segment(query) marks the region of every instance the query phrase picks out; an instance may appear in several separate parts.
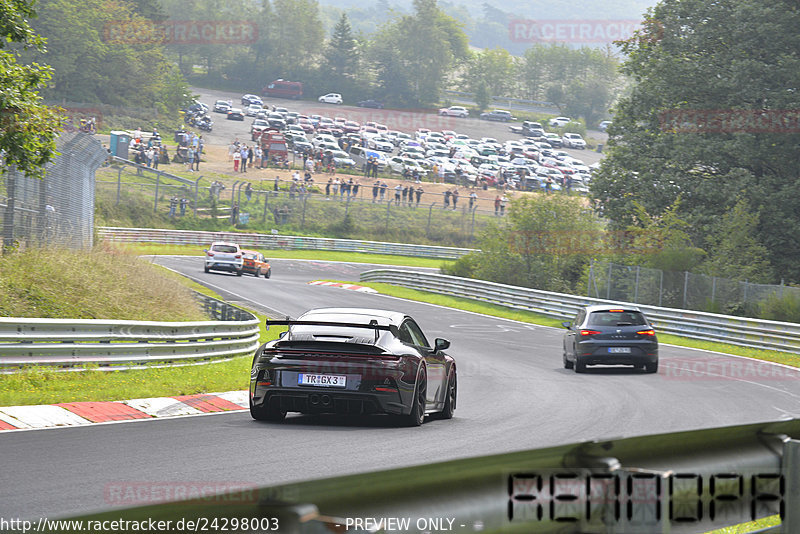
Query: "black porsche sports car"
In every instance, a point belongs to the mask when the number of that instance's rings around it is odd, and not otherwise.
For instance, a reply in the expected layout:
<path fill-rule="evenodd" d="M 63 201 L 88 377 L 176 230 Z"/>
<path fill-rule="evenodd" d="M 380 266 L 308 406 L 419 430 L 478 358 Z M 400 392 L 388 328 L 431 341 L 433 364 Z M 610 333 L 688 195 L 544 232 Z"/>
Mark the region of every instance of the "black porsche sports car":
<path fill-rule="evenodd" d="M 252 365 L 250 385 L 250 413 L 256 420 L 281 421 L 288 412 L 352 414 L 392 414 L 409 426 L 421 426 L 425 416 L 435 414 L 444 419 L 453 418 L 458 390 L 455 360 L 444 352 L 450 345 L 449 341 L 439 338 L 431 345 L 416 322 L 411 317 L 400 312 L 354 308 L 325 308 L 308 311 L 296 320 L 267 321 L 267 325 L 288 325 L 289 329 L 278 339 L 264 344 L 256 352 Z"/>

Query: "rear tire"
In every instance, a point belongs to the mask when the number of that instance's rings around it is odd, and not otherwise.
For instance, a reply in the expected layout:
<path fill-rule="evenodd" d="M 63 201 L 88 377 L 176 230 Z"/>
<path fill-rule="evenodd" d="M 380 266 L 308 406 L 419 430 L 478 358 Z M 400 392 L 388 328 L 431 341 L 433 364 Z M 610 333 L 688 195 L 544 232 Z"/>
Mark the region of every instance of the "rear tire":
<path fill-rule="evenodd" d="M 210 270 L 208 266 L 206 266 L 208 265 L 204 266 L 204 271 L 205 273 L 209 273 Z"/>
<path fill-rule="evenodd" d="M 563 361 L 563 365 L 565 369 L 573 369 L 575 363 L 567 359 L 567 356 L 565 351 L 562 356 Z"/>
<path fill-rule="evenodd" d="M 250 399 L 250 409 L 251 417 L 256 420 L 263 421 L 278 422 L 283 420 L 286 416 L 286 412 L 280 410 L 262 406 L 255 406 Z"/>
<path fill-rule="evenodd" d="M 243 269 L 242 271 L 241 269 L 236 271 L 236 276 L 237 276 L 241 277 L 243 274 Z"/>
<path fill-rule="evenodd" d="M 266 273 L 264 275 L 265 278 L 268 279 L 271 277 L 271 269 L 268 269 Z"/>
<path fill-rule="evenodd" d="M 574 363 L 574 371 L 577 373 L 584 373 L 586 370 L 586 364 L 580 361 L 580 360 L 576 355 L 576 359 Z"/>
<path fill-rule="evenodd" d="M 418 374 L 416 386 L 414 392 L 414 397 L 409 415 L 402 416 L 406 426 L 415 427 L 421 426 L 424 421 L 427 391 L 426 374 L 423 367 Z"/>
<path fill-rule="evenodd" d="M 657 361 L 653 363 L 646 363 L 645 366 L 645 372 L 653 374 L 658 372 L 658 361 Z"/>
<path fill-rule="evenodd" d="M 440 414 L 440 419 L 452 419 L 453 417 L 456 406 L 457 398 L 457 376 L 455 371 L 451 370 L 448 380 L 445 402 L 442 412 Z"/>

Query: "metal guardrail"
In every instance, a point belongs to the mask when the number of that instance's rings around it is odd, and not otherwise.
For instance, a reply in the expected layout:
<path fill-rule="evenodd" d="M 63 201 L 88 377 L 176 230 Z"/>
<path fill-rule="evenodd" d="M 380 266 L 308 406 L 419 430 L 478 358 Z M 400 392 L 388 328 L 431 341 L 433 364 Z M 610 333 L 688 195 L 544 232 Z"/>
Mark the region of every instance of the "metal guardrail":
<path fill-rule="evenodd" d="M 782 514 L 782 533 L 800 533 L 800 419 L 600 441 L 591 441 L 546 448 L 268 487 L 246 489 L 215 497 L 206 495 L 194 500 L 164 503 L 125 510 L 125 520 L 204 521 L 210 524 L 232 518 L 248 518 L 248 532 L 278 531 L 282 533 L 379 532 L 530 533 L 697 533 L 775 515 Z M 412 528 L 368 528 L 364 519 L 409 519 Z M 94 520 L 117 519 L 119 510 L 72 519 Z M 275 520 L 271 531 L 261 520 Z M 265 432 L 277 429 L 274 425 L 264 425 Z"/>
<path fill-rule="evenodd" d="M 246 247 L 269 249 L 300 250 L 324 250 L 411 256 L 447 259 L 455 259 L 474 251 L 474 249 L 354 240 L 296 236 L 290 236 L 250 233 L 196 231 L 161 229 L 105 227 L 98 227 L 97 232 L 100 237 L 113 242 L 148 242 L 164 244 L 205 246 L 215 241 L 232 241 Z"/>
<path fill-rule="evenodd" d="M 435 274 L 391 269 L 378 269 L 360 273 L 361 282 L 383 282 L 426 291 L 493 303 L 512 308 L 535 312 L 557 318 L 572 319 L 579 308 L 587 305 L 617 302 L 494 283 L 486 281 Z M 800 324 L 746 318 L 686 310 L 664 308 L 626 303 L 640 308 L 661 332 L 702 340 L 720 342 L 749 347 L 800 353 Z"/>
<path fill-rule="evenodd" d="M 259 346 L 259 321 L 253 314 L 207 296 L 198 295 L 207 313 L 217 320 L 204 322 L 169 322 L 25 318 L 0 317 L 0 372 L 9 372 L 32 365 L 71 369 L 92 365 L 101 370 L 113 370 L 152 363 L 177 365 L 252 354 Z"/>

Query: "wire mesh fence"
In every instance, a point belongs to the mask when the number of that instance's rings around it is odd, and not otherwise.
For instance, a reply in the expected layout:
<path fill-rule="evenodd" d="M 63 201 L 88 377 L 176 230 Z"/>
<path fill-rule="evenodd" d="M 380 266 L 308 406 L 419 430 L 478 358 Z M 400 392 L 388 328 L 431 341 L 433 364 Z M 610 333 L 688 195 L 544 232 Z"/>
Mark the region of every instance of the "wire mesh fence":
<path fill-rule="evenodd" d="M 118 205 L 138 203 L 152 206 L 153 212 L 173 219 L 178 227 L 182 227 L 181 218 L 192 215 L 205 220 L 218 221 L 219 227 L 234 226 L 242 230 L 292 232 L 318 232 L 341 237 L 356 235 L 378 240 L 388 238 L 402 242 L 412 242 L 421 237 L 433 242 L 446 238 L 447 244 L 454 246 L 466 246 L 474 242 L 481 229 L 504 216 L 505 209 L 495 211 L 470 202 L 470 189 L 461 188 L 461 197 L 454 204 L 453 197 L 425 190 L 426 183 L 405 183 L 406 191 L 391 186 L 374 190 L 373 181 L 348 190 L 326 188 L 326 182 L 309 184 L 292 180 L 259 180 L 252 183 L 241 181 L 226 186 L 199 176 L 190 184 L 170 180 L 171 174 L 117 161 L 114 168 L 116 180 L 99 180 L 97 184 L 98 201 Z M 493 192 L 480 192 L 484 197 L 497 195 Z M 202 229 L 215 229 L 200 222 Z"/>
<path fill-rule="evenodd" d="M 44 179 L 30 178 L 10 167 L 0 178 L 0 216 L 3 222 L 2 241 L 4 248 L 55 245 L 73 249 L 91 247 L 93 243 L 95 186 L 95 171 L 107 159 L 107 151 L 90 135 L 75 132 L 62 134 L 57 141 L 58 155 L 47 165 Z"/>
<path fill-rule="evenodd" d="M 761 284 L 688 272 L 673 272 L 636 266 L 622 265 L 609 262 L 593 261 L 590 267 L 588 283 L 588 296 L 618 301 L 663 307 L 753 316 L 758 316 L 763 303 L 771 299 L 782 299 L 788 296 L 800 301 L 800 288 L 792 286 Z"/>

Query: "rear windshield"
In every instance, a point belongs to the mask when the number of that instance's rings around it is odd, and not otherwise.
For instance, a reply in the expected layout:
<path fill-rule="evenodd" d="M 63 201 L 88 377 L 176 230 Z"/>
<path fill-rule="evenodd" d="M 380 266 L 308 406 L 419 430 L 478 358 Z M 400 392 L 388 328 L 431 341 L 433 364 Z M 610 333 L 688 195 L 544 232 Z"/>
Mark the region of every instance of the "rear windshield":
<path fill-rule="evenodd" d="M 253 260 L 257 259 L 257 254 L 253 253 L 246 253 L 242 255 L 245 259 L 249 259 Z"/>
<path fill-rule="evenodd" d="M 624 311 L 605 311 L 593 312 L 589 315 L 588 326 L 615 326 L 646 325 L 645 319 L 641 312 L 635 311 Z"/>
<path fill-rule="evenodd" d="M 221 245 L 217 244 L 212 246 L 212 251 L 226 253 L 234 253 L 238 252 L 237 247 L 232 245 Z"/>

